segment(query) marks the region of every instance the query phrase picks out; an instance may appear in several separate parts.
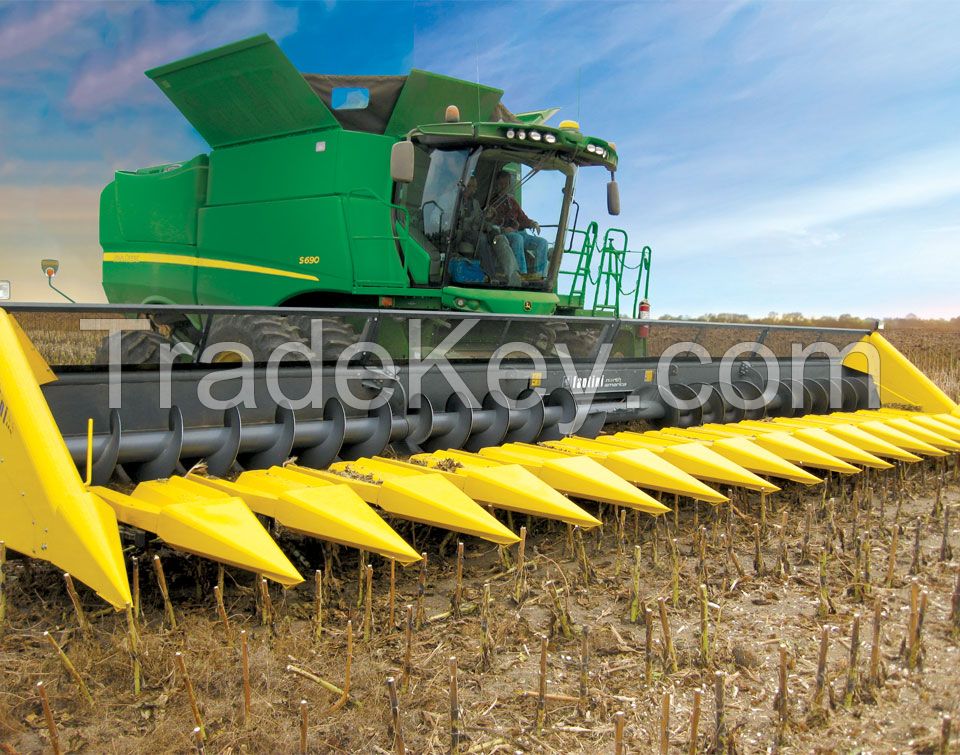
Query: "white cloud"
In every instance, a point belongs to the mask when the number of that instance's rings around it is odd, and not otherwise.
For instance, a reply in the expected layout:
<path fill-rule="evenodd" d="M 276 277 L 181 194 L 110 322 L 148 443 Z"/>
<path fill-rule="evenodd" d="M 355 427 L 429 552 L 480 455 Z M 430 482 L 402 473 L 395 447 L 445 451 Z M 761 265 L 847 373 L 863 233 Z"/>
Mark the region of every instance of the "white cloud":
<path fill-rule="evenodd" d="M 83 21 L 100 11 L 99 4 L 87 2 L 62 2 L 33 5 L 33 12 L 9 19 L 0 28 L 0 61 L 8 61 L 38 51 L 46 50 Z M 28 4 L 23 4 L 24 10 L 32 7 Z"/>
<path fill-rule="evenodd" d="M 928 205 L 960 195 L 960 143 L 953 143 L 916 153 L 901 156 L 884 165 L 844 178 L 831 177 L 796 190 L 781 192 L 763 201 L 738 203 L 721 214 L 688 218 L 686 222 L 656 226 L 647 230 L 675 256 L 700 253 L 706 238 L 714 245 L 735 246 L 738 242 L 765 237 L 791 241 L 796 244 L 806 241 L 810 246 L 821 246 L 840 237 L 831 227 L 865 216 L 887 214 Z"/>
<path fill-rule="evenodd" d="M 17 94 L 22 96 L 45 97 L 56 103 L 61 100 L 67 80 L 75 74 L 78 66 L 91 51 L 103 48 L 105 39 L 126 37 L 136 14 L 146 6 L 136 2 L 100 2 L 86 0 L 74 2 L 12 3 L 0 4 L 0 88 L 4 95 Z"/>
<path fill-rule="evenodd" d="M 49 115 L 26 108 L 18 109 L 0 101 L 0 131 L 5 137 L 0 143 L 0 185 L 82 185 L 102 186 L 111 181 L 114 170 L 127 170 L 186 159 L 207 148 L 171 105 L 165 113 L 137 119 L 132 124 L 129 115 L 113 115 L 81 129 L 72 128 L 52 120 Z"/>
<path fill-rule="evenodd" d="M 159 102 L 163 99 L 142 73 L 149 68 L 258 33 L 267 32 L 276 39 L 281 39 L 296 30 L 298 21 L 297 8 L 264 2 L 227 2 L 213 7 L 195 21 L 190 18 L 191 8 L 187 6 L 157 5 L 144 6 L 142 21 L 133 35 L 116 50 L 104 50 L 92 56 L 71 85 L 66 102 L 78 115 L 97 116 L 115 106 Z"/>

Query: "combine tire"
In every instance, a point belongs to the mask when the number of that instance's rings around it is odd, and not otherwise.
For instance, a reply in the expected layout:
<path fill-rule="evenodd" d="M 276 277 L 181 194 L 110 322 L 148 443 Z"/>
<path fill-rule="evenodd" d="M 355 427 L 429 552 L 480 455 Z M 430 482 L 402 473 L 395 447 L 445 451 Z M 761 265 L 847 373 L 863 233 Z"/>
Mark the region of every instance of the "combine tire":
<path fill-rule="evenodd" d="M 323 318 L 322 337 L 322 357 L 324 361 L 336 361 L 345 349 L 358 341 L 359 335 L 349 322 L 338 318 Z M 300 334 L 301 339 L 305 344 L 310 344 L 312 337 L 312 318 L 305 315 L 291 315 L 286 318 L 288 322 L 296 327 Z"/>
<path fill-rule="evenodd" d="M 175 342 L 155 330 L 133 330 L 121 332 L 120 340 L 121 363 L 125 365 L 156 365 L 160 363 L 161 346 L 172 348 Z M 105 337 L 96 350 L 95 363 L 105 365 L 110 363 L 110 344 L 109 337 Z"/>
<path fill-rule="evenodd" d="M 282 316 L 262 315 L 218 315 L 215 319 L 211 327 L 207 342 L 208 347 L 215 344 L 236 343 L 245 346 L 252 354 L 254 362 L 260 363 L 268 361 L 272 354 L 281 346 L 292 343 L 306 344 L 298 328 Z M 242 352 L 227 350 L 214 355 L 213 362 L 236 362 L 248 360 L 248 355 Z M 307 357 L 300 351 L 293 351 L 284 356 L 283 360 L 287 362 L 306 361 Z"/>

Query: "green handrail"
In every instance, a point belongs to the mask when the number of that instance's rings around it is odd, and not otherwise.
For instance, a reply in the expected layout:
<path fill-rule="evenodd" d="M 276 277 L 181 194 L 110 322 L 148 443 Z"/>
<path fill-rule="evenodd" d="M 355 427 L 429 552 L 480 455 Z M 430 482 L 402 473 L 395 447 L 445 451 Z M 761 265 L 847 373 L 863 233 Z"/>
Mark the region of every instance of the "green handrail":
<path fill-rule="evenodd" d="M 593 298 L 588 311 L 595 316 L 638 317 L 640 300 L 648 297 L 652 249 L 646 245 L 638 252 L 630 250 L 628 233 L 622 228 L 609 228 L 600 241 L 598 224 L 592 221 L 584 231 L 575 230 L 571 232 L 570 248 L 564 252 L 577 258 L 575 269 L 564 271 L 560 274 L 572 277 L 569 296 L 571 301 L 578 299 L 582 306 L 586 304 L 588 286 L 593 285 Z M 574 240 L 582 235 L 583 241 L 580 249 L 574 248 Z"/>

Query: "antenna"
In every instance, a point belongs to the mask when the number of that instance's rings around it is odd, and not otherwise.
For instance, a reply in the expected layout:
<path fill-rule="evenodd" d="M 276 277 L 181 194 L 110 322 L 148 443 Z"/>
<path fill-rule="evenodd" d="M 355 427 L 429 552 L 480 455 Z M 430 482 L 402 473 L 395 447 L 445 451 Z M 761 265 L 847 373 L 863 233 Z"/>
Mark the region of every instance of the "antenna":
<path fill-rule="evenodd" d="M 580 123 L 581 121 L 581 84 L 582 66 L 578 66 L 577 87 L 577 122 Z"/>
<path fill-rule="evenodd" d="M 476 86 L 477 100 L 477 119 L 479 122 L 480 116 L 481 103 L 480 80 L 479 44 L 475 37 L 475 52 L 476 74 L 476 80 L 477 88 Z"/>

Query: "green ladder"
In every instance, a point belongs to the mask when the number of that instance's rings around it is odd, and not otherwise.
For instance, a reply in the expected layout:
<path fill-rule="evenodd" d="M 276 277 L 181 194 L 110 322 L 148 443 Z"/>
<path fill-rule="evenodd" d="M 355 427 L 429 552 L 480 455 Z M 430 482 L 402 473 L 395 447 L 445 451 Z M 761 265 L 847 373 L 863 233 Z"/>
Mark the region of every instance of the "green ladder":
<path fill-rule="evenodd" d="M 646 245 L 638 252 L 630 251 L 627 231 L 617 228 L 609 228 L 599 243 L 599 228 L 597 222 L 591 222 L 583 231 L 575 230 L 571 232 L 571 248 L 564 253 L 576 258 L 574 269 L 560 272 L 571 278 L 570 291 L 567 295 L 567 303 L 581 315 L 635 318 L 639 316 L 640 303 L 648 299 L 652 249 Z M 592 285 L 593 291 L 592 306 L 587 307 L 588 290 Z M 574 240 L 582 238 L 580 249 L 574 248 Z M 595 257 L 597 261 L 596 274 L 593 273 Z"/>

